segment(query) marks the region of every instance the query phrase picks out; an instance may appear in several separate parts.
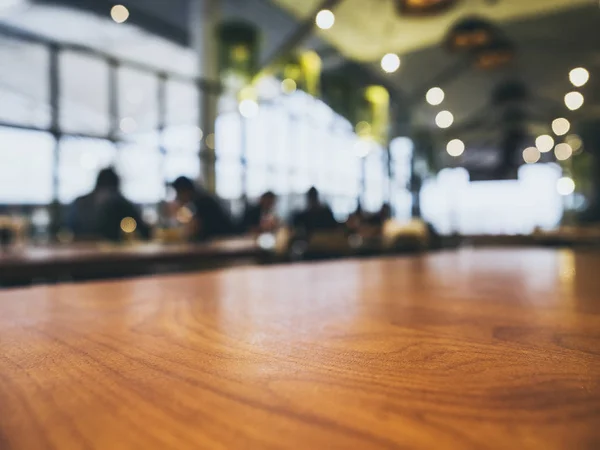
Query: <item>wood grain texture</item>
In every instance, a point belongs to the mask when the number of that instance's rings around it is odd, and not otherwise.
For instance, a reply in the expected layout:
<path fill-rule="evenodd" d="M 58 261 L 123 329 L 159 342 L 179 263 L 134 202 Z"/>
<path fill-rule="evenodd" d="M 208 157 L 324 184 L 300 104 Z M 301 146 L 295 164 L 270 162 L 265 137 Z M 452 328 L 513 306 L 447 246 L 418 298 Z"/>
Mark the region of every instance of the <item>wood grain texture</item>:
<path fill-rule="evenodd" d="M 254 448 L 344 449 L 357 448 L 474 449 L 600 449 L 600 254 L 547 250 L 476 250 L 417 257 L 234 269 L 210 273 L 6 291 L 0 293 L 0 439 L 1 449 L 231 449 Z"/>

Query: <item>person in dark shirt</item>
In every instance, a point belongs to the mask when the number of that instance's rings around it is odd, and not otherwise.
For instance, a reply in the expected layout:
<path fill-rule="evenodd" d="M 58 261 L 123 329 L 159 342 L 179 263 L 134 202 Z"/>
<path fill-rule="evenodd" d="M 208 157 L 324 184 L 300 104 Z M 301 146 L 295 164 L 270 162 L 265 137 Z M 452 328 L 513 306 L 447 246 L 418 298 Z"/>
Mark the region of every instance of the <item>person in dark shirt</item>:
<path fill-rule="evenodd" d="M 367 220 L 367 224 L 379 227 L 383 227 L 386 221 L 387 221 L 392 217 L 391 211 L 391 207 L 388 203 L 384 203 L 381 208 L 380 211 L 370 216 Z"/>
<path fill-rule="evenodd" d="M 179 207 L 186 212 L 180 215 L 185 218 L 186 226 L 185 234 L 188 239 L 194 241 L 201 241 L 210 239 L 216 237 L 232 234 L 234 230 L 233 223 L 230 217 L 225 211 L 217 199 L 212 196 L 201 188 L 196 186 L 193 181 L 185 177 L 179 177 L 171 184 L 176 192 L 176 200 Z"/>
<path fill-rule="evenodd" d="M 316 188 L 312 187 L 307 193 L 306 197 L 307 201 L 307 208 L 303 211 L 296 214 L 293 219 L 293 223 L 294 227 L 297 231 L 309 234 L 315 231 L 323 231 L 335 229 L 339 226 L 330 208 L 326 205 L 321 204 L 319 200 L 319 194 Z"/>
<path fill-rule="evenodd" d="M 274 209 L 276 202 L 276 197 L 274 193 L 270 191 L 263 194 L 257 204 L 248 206 L 245 211 L 242 222 L 242 231 L 247 233 L 249 232 L 253 233 L 270 232 L 274 231 L 278 224 L 277 220 L 274 213 Z"/>
<path fill-rule="evenodd" d="M 134 230 L 141 238 L 148 239 L 150 235 L 150 230 L 143 220 L 137 208 L 120 193 L 120 178 L 112 168 L 106 168 L 99 172 L 95 187 L 92 192 L 76 199 L 71 206 L 69 214 L 68 225 L 77 240 L 107 239 L 113 241 L 120 241 L 123 235 L 122 224 L 123 219 L 130 218 L 135 222 Z"/>

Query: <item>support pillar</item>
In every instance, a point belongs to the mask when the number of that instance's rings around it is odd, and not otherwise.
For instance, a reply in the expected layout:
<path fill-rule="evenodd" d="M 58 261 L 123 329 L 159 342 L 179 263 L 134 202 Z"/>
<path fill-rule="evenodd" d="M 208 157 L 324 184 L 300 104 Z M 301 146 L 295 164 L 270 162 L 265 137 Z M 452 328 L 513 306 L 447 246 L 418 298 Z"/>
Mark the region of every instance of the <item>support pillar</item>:
<path fill-rule="evenodd" d="M 216 30 L 220 20 L 221 0 L 192 0 L 190 4 L 190 30 L 191 46 L 197 54 L 199 79 L 215 83 L 219 81 L 218 70 L 218 42 Z M 218 93 L 204 89 L 200 89 L 205 83 L 199 82 L 199 125 L 203 132 L 204 137 L 200 146 L 201 182 L 205 189 L 211 192 L 216 192 L 216 159 L 214 145 L 215 124 L 217 113 Z"/>

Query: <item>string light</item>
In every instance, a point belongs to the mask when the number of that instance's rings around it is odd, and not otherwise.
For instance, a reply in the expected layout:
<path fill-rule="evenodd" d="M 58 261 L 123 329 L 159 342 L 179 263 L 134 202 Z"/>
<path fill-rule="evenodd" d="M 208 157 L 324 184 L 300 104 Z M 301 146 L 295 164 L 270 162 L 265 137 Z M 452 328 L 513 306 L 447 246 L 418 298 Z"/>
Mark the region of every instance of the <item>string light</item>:
<path fill-rule="evenodd" d="M 538 150 L 542 153 L 546 153 L 550 151 L 554 146 L 554 140 L 551 136 L 547 135 L 542 135 L 538 137 L 537 136 L 535 143 Z"/>
<path fill-rule="evenodd" d="M 215 134 L 213 133 L 211 133 L 207 135 L 205 140 L 205 144 L 208 149 L 214 150 L 215 148 Z"/>
<path fill-rule="evenodd" d="M 440 105 L 443 101 L 445 97 L 445 93 L 442 89 L 438 87 L 430 88 L 426 95 L 426 100 L 430 105 L 435 106 Z"/>
<path fill-rule="evenodd" d="M 335 16 L 332 11 L 326 9 L 318 12 L 315 20 L 316 24 L 320 29 L 327 30 L 333 26 L 335 22 Z"/>
<path fill-rule="evenodd" d="M 584 98 L 582 94 L 576 91 L 572 91 L 565 95 L 564 101 L 567 108 L 573 111 L 579 109 L 584 103 Z"/>
<path fill-rule="evenodd" d="M 463 153 L 465 149 L 465 144 L 459 139 L 454 139 L 450 141 L 449 141 L 447 145 L 447 152 L 450 156 L 457 157 L 463 154 Z"/>
<path fill-rule="evenodd" d="M 396 54 L 388 53 L 382 57 L 381 62 L 381 66 L 383 70 L 387 73 L 391 73 L 396 72 L 399 68 L 401 64 L 400 58 Z"/>
<path fill-rule="evenodd" d="M 556 118 L 552 123 L 552 129 L 554 133 L 558 136 L 562 136 L 568 133 L 570 129 L 570 123 L 567 119 L 563 118 Z"/>
<path fill-rule="evenodd" d="M 535 147 L 529 147 L 524 150 L 523 151 L 522 156 L 523 154 L 523 160 L 528 164 L 533 164 L 539 161 L 541 156 L 541 154 L 539 150 Z"/>
<path fill-rule="evenodd" d="M 282 91 L 287 94 L 291 94 L 297 90 L 297 85 L 295 81 L 293 79 L 287 78 L 282 81 L 281 86 Z"/>
<path fill-rule="evenodd" d="M 573 152 L 573 150 L 569 144 L 565 143 L 559 143 L 555 148 L 555 156 L 558 161 L 564 161 L 568 159 L 572 156 Z"/>
<path fill-rule="evenodd" d="M 128 234 L 132 233 L 136 230 L 137 226 L 137 224 L 136 220 L 131 217 L 124 217 L 120 223 L 120 227 L 123 232 Z"/>
<path fill-rule="evenodd" d="M 448 128 L 452 125 L 454 121 L 454 117 L 451 112 L 447 111 L 442 111 L 437 114 L 437 115 L 435 119 L 436 125 L 440 128 L 444 129 Z"/>
<path fill-rule="evenodd" d="M 581 138 L 577 135 L 575 134 L 570 134 L 572 135 L 568 135 L 565 139 L 565 143 L 569 144 L 572 149 L 574 153 L 576 153 L 581 150 L 583 146 L 583 142 Z"/>
<path fill-rule="evenodd" d="M 585 85 L 588 81 L 590 77 L 589 72 L 585 68 L 579 67 L 570 71 L 569 78 L 572 84 L 576 87 L 580 87 Z"/>
<path fill-rule="evenodd" d="M 119 23 L 123 23 L 128 20 L 129 16 L 129 10 L 124 6 L 119 4 L 114 6 L 113 6 L 110 13 L 112 18 L 114 22 Z"/>
<path fill-rule="evenodd" d="M 557 182 L 557 190 L 559 194 L 565 196 L 569 195 L 573 193 L 575 189 L 575 184 L 573 180 L 571 178 L 567 177 L 561 177 Z"/>

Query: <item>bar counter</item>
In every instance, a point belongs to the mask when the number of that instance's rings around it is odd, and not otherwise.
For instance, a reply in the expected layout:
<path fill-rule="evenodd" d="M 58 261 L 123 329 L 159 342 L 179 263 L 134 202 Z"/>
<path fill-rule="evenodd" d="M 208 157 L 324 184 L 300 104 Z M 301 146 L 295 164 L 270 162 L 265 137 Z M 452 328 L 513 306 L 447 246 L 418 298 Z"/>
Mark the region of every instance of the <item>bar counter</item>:
<path fill-rule="evenodd" d="M 352 449 L 600 449 L 600 253 L 549 249 L 481 249 L 414 256 L 275 266 L 232 268 L 210 272 L 5 290 L 0 293 L 0 449 L 82 448 L 95 449 L 240 449 L 245 448 Z"/>

